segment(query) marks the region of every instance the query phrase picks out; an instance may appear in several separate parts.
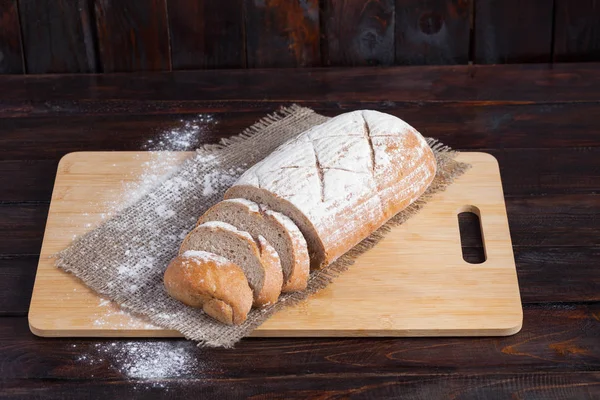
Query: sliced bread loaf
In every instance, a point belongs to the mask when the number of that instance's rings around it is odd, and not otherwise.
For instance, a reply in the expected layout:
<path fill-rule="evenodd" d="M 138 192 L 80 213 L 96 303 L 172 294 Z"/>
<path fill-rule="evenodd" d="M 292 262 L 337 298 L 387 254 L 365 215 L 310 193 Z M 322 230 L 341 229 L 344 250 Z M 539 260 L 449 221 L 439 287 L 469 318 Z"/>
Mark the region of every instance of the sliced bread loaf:
<path fill-rule="evenodd" d="M 210 252 L 226 258 L 241 267 L 254 294 L 254 306 L 258 307 L 275 303 L 280 295 L 283 281 L 283 276 L 279 257 L 271 245 L 261 236 L 255 241 L 249 233 L 240 230 L 230 224 L 219 221 L 209 221 L 198 226 L 186 236 L 179 250 L 179 255 L 191 250 L 198 250 Z"/>
<path fill-rule="evenodd" d="M 310 262 L 306 242 L 303 235 L 291 219 L 280 213 L 270 210 L 266 207 L 245 199 L 229 199 L 216 204 L 212 207 L 199 219 L 198 224 L 210 221 L 223 221 L 251 234 L 255 239 L 262 235 L 273 247 L 279 255 L 283 272 L 283 282 L 282 292 L 292 292 L 306 289 L 310 268 Z"/>
<path fill-rule="evenodd" d="M 228 324 L 240 324 L 244 322 L 252 305 L 253 299 L 252 291 L 241 268 L 227 259 L 212 253 L 201 251 L 187 251 L 173 259 L 167 268 L 164 275 L 164 285 L 168 294 L 187 305 L 198 308 L 202 308 L 207 314 L 221 322 Z"/>

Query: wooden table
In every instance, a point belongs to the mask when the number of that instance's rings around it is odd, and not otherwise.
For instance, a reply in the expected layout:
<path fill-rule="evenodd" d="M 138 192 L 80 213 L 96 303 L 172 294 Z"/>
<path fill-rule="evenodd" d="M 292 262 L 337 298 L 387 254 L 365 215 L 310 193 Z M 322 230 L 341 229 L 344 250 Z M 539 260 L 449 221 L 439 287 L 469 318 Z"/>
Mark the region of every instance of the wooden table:
<path fill-rule="evenodd" d="M 218 71 L 134 74 L 0 77 L 0 398 L 144 398 L 157 397 L 232 398 L 267 395 L 277 398 L 334 398 L 357 397 L 384 398 L 554 398 L 585 399 L 600 398 L 600 115 L 600 64 L 558 64 L 518 66 L 436 67 Z M 140 150 L 146 140 L 198 114 L 210 114 L 219 122 L 200 138 L 206 144 L 238 132 L 265 114 L 294 101 L 328 115 L 367 107 L 398 115 L 425 133 L 459 149 L 494 153 L 500 162 L 524 309 L 524 327 L 517 336 L 497 338 L 307 339 L 245 339 L 233 350 L 195 348 L 193 344 L 177 340 L 152 340 L 46 339 L 33 336 L 27 326 L 27 313 L 57 162 L 67 152 L 93 150 Z M 174 374 L 132 374 L 113 356 L 97 357 L 98 348 L 133 349 L 136 345 L 164 349 L 175 346 L 196 361 L 196 367 Z"/>

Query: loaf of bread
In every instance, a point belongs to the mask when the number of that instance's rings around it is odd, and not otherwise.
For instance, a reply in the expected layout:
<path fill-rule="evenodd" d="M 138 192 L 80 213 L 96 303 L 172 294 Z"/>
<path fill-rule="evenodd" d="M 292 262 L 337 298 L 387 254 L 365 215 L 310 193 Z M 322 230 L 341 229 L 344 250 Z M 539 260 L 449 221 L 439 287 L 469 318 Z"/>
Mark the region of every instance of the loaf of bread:
<path fill-rule="evenodd" d="M 303 234 L 308 244 L 312 267 L 321 267 L 330 264 L 376 230 L 393 216 L 416 200 L 429 186 L 437 172 L 434 154 L 424 138 L 412 127 L 394 116 L 374 111 L 365 110 L 343 114 L 309 130 L 279 147 L 270 155 L 246 171 L 225 194 L 225 199 L 244 198 L 266 206 L 291 218 Z"/>
<path fill-rule="evenodd" d="M 260 235 L 256 241 L 250 234 L 222 221 L 210 221 L 200 225 L 190 232 L 183 241 L 179 251 L 181 255 L 190 250 L 211 252 L 229 260 L 241 267 L 254 294 L 254 300 L 253 305 L 259 307 L 275 303 L 280 295 L 283 282 L 283 275 L 278 254 L 268 242 Z"/>
<path fill-rule="evenodd" d="M 192 307 L 202 308 L 208 315 L 226 324 L 241 324 L 246 320 L 253 301 L 253 295 L 246 278 L 241 268 L 223 257 L 203 251 L 187 251 L 173 259 L 167 268 L 164 275 L 164 285 L 167 292 L 174 298 Z"/>
<path fill-rule="evenodd" d="M 282 292 L 300 291 L 306 289 L 310 266 L 307 245 L 303 235 L 295 224 L 289 218 L 284 215 L 245 199 L 230 199 L 218 203 L 205 212 L 199 220 L 198 224 L 210 221 L 220 221 L 228 223 L 241 230 L 248 232 L 255 239 L 262 236 L 271 244 L 279 256 L 283 273 L 284 284 L 283 282 Z"/>
<path fill-rule="evenodd" d="M 306 288 L 310 268 L 317 268 L 329 265 L 422 195 L 434 179 L 437 167 L 434 154 L 424 138 L 412 127 L 394 116 L 370 110 L 362 110 L 343 114 L 309 130 L 280 146 L 270 155 L 246 171 L 225 194 L 225 200 L 210 208 L 199 220 L 199 225 L 183 240 L 180 255 L 189 250 L 207 251 L 223 257 L 241 268 L 253 293 L 253 305 L 259 307 L 276 302 L 282 289 L 286 291 L 302 290 Z M 228 311 L 233 301 L 219 298 L 220 302 L 202 302 L 202 307 L 220 320 L 236 322 L 235 313 Z M 172 274 L 171 280 L 190 279 L 186 276 Z M 199 296 L 203 296 L 204 286 L 198 286 Z M 227 292 L 230 286 L 218 288 Z"/>

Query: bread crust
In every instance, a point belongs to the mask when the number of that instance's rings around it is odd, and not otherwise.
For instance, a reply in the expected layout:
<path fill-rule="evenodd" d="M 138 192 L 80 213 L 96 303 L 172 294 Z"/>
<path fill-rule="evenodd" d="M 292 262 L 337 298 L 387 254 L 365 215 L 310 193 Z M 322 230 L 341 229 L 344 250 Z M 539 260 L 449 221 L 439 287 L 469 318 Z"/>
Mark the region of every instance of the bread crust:
<path fill-rule="evenodd" d="M 370 110 L 362 110 L 341 115 L 307 131 L 276 149 L 273 153 L 246 171 L 225 194 L 226 199 L 241 197 L 260 203 L 291 218 L 301 230 L 308 244 L 312 267 L 322 267 L 330 264 L 416 200 L 428 187 L 435 177 L 436 167 L 435 156 L 424 138 L 412 127 L 394 116 Z"/>
<path fill-rule="evenodd" d="M 207 314 L 225 324 L 241 324 L 247 319 L 247 315 L 252 305 L 253 295 L 246 278 L 241 268 L 228 260 L 213 254 L 209 257 L 198 255 L 184 254 L 174 258 L 168 266 L 164 274 L 164 286 L 169 295 L 189 306 L 203 309 Z M 205 252 L 189 252 L 193 253 L 207 253 Z"/>

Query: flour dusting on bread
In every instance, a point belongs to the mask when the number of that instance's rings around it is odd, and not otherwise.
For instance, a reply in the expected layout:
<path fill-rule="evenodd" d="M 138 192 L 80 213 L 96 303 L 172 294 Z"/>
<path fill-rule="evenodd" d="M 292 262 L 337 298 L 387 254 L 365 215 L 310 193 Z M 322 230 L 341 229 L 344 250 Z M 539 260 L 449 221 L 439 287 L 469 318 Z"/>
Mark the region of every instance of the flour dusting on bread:
<path fill-rule="evenodd" d="M 265 202 L 270 208 L 287 215 L 299 226 L 308 242 L 313 259 L 322 266 L 332 262 L 371 233 L 398 212 L 408 206 L 427 189 L 435 174 L 435 158 L 425 139 L 412 127 L 398 118 L 388 114 L 367 110 L 361 110 L 340 115 L 312 128 L 282 145 L 270 155 L 244 173 L 231 189 L 226 192 L 225 198 L 242 197 L 257 202 Z"/>
<path fill-rule="evenodd" d="M 205 262 L 208 261 L 213 261 L 218 264 L 225 264 L 230 262 L 226 258 L 206 251 L 192 250 L 187 250 L 180 256 L 187 258 L 192 258 L 200 260 Z"/>

